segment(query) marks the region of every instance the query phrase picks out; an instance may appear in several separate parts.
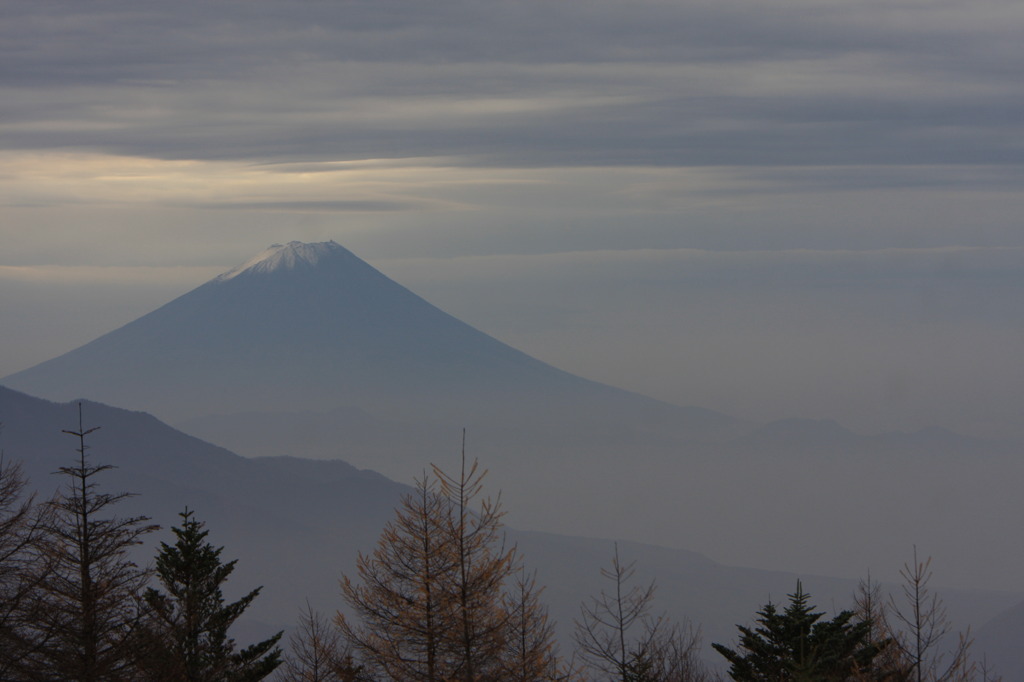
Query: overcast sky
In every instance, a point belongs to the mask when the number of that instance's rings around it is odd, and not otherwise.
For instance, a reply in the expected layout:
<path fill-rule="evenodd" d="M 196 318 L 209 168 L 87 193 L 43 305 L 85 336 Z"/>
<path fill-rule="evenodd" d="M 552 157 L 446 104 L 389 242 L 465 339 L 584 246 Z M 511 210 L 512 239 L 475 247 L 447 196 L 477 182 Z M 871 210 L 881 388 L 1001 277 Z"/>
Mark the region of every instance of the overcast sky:
<path fill-rule="evenodd" d="M 23 369 L 123 324 L 278 242 L 336 240 L 427 299 L 508 343 L 570 371 L 682 404 L 700 405 L 759 420 L 793 416 L 832 418 L 863 432 L 939 425 L 974 434 L 1024 437 L 1024 87 L 1024 5 L 1018 0 L 870 0 L 530 1 L 78 2 L 5 2 L 0 43 L 0 376 Z"/>

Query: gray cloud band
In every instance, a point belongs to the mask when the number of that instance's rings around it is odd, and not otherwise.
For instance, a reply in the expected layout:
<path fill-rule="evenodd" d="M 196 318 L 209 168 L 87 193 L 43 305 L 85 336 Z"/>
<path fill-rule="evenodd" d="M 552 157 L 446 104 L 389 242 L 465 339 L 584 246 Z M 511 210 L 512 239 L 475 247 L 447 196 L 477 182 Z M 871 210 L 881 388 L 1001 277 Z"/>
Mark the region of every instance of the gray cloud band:
<path fill-rule="evenodd" d="M 1018 82 L 1024 59 L 1019 37 L 1024 10 L 1012 2 L 988 2 L 966 14 L 957 4 L 861 3 L 855 8 L 727 1 L 712 3 L 490 3 L 483 5 L 443 0 L 435 3 L 305 3 L 299 8 L 272 2 L 145 5 L 125 2 L 14 4 L 0 32 L 4 49 L 0 126 L 7 149 L 76 148 L 169 159 L 351 159 L 413 156 L 487 167 L 642 166 L 1021 165 L 1024 108 Z"/>

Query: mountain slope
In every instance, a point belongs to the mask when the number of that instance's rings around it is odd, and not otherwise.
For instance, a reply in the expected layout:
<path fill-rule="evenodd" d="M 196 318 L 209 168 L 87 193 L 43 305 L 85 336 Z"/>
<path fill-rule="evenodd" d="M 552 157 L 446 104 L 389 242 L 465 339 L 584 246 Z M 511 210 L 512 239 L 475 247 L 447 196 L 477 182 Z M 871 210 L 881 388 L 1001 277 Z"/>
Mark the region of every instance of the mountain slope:
<path fill-rule="evenodd" d="M 687 421 L 694 430 L 728 428 L 734 420 L 705 411 L 689 411 L 576 377 L 532 358 L 464 324 L 400 286 L 334 242 L 314 244 L 292 243 L 277 246 L 152 312 L 73 351 L 3 379 L 4 385 L 50 399 L 67 400 L 83 394 L 110 403 L 144 409 L 172 421 L 212 414 L 253 411 L 318 410 L 355 406 L 378 415 L 447 423 L 456 428 L 474 419 L 492 420 L 513 411 L 535 420 L 549 420 L 552 410 L 579 415 L 591 411 L 624 415 L 648 413 L 666 422 Z"/>
<path fill-rule="evenodd" d="M 96 478 L 102 490 L 140 493 L 118 507 L 117 513 L 150 515 L 165 528 L 149 538 L 139 560 L 150 561 L 159 541 L 170 539 L 168 528 L 186 505 L 207 523 L 211 542 L 224 546 L 224 558 L 240 560 L 227 588 L 236 593 L 263 584 L 263 592 L 246 614 L 262 624 L 248 628 L 256 637 L 293 624 L 307 601 L 327 615 L 342 607 L 338 580 L 343 573 L 353 574 L 357 552 L 370 552 L 401 495 L 410 490 L 371 471 L 359 470 L 341 461 L 316 461 L 287 457 L 248 459 L 181 433 L 145 413 L 84 402 L 85 427 L 100 426 L 88 439 L 93 463 L 117 466 Z M 693 552 L 634 543 L 619 543 L 624 560 L 637 561 L 639 581 L 658 580 L 657 608 L 702 626 L 707 641 L 733 641 L 736 623 L 748 622 L 757 607 L 794 589 L 796 574 L 725 566 Z M 535 568 L 565 643 L 581 601 L 605 587 L 599 570 L 607 566 L 613 551 L 613 541 L 509 530 L 509 541 L 517 544 L 528 567 Z M 45 497 L 61 480 L 50 473 L 73 459 L 78 442 L 60 430 L 77 426 L 77 405 L 53 403 L 0 387 L 0 448 L 7 458 L 23 461 L 34 485 Z M 1021 597 L 982 591 L 944 594 L 958 623 L 981 623 L 1001 610 L 1003 602 Z M 804 575 L 804 584 L 823 608 L 848 605 L 856 581 Z M 488 478 L 488 492 L 498 494 L 493 481 Z"/>
<path fill-rule="evenodd" d="M 745 426 L 740 421 L 708 410 L 678 407 L 571 375 L 532 358 L 466 325 L 400 286 L 334 242 L 311 244 L 292 242 L 269 250 L 144 316 L 77 349 L 2 380 L 9 387 L 56 401 L 85 395 L 105 403 L 141 409 L 242 454 L 336 457 L 408 482 L 430 462 L 456 456 L 463 428 L 467 429 L 470 453 L 485 459 L 509 493 L 521 496 L 524 523 L 544 530 L 592 532 L 605 528 L 629 537 L 622 522 L 650 529 L 649 540 L 660 530 L 640 513 L 628 521 L 605 503 L 611 485 L 621 493 L 632 488 L 638 467 L 654 472 L 658 460 L 722 438 Z M 561 514 L 566 499 L 574 499 L 580 514 Z"/>
<path fill-rule="evenodd" d="M 344 462 L 244 458 L 176 430 L 145 413 L 115 408 L 91 401 L 82 402 L 86 428 L 100 426 L 88 439 L 89 454 L 95 463 L 115 466 L 97 479 L 104 490 L 138 493 L 118 507 L 118 514 L 147 514 L 166 528 L 178 521 L 177 515 L 186 505 L 210 525 L 212 542 L 225 545 L 226 556 L 240 559 L 236 586 L 268 584 L 252 615 L 270 623 L 283 623 L 282 615 L 298 607 L 295 593 L 314 583 L 316 596 L 333 595 L 334 584 L 301 580 L 306 566 L 323 565 L 336 573 L 344 560 L 354 559 L 356 548 L 371 544 L 405 488 L 374 472 L 362 471 Z M 77 403 L 53 403 L 0 387 L 0 449 L 8 459 L 21 461 L 33 487 L 45 498 L 63 482 L 54 472 L 71 461 L 78 443 L 61 430 L 77 427 Z M 157 540 L 167 540 L 169 533 L 151 540 L 146 559 Z M 342 539 L 329 540 L 340 532 Z"/>

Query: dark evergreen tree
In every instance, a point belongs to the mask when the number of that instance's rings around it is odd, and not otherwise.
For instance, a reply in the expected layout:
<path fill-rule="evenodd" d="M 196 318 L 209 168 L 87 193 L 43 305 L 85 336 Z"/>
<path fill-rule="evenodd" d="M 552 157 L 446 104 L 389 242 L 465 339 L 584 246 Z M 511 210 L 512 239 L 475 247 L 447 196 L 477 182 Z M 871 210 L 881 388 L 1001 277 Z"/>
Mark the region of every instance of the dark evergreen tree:
<path fill-rule="evenodd" d="M 150 612 L 140 645 L 144 652 L 142 674 L 153 680 L 198 682 L 263 680 L 281 663 L 281 651 L 276 646 L 282 633 L 238 651 L 227 631 L 260 593 L 259 587 L 235 602 L 225 603 L 221 587 L 233 571 L 237 561 L 222 563 L 220 557 L 223 548 L 216 548 L 207 542 L 203 523 L 193 519 L 193 512 L 187 509 L 181 513 L 182 525 L 172 529 L 177 539 L 173 546 L 162 542 L 156 562 L 156 574 L 164 591 L 149 587 L 143 598 Z"/>
<path fill-rule="evenodd" d="M 748 682 L 843 682 L 864 678 L 861 672 L 871 670 L 872 661 L 886 644 L 870 642 L 871 624 L 867 620 L 855 621 L 853 611 L 843 611 L 830 620 L 821 620 L 823 613 L 815 611 L 798 581 L 796 593 L 789 595 L 790 603 L 781 614 L 771 602 L 758 612 L 757 628 L 738 627 L 740 633 L 739 652 L 717 643 L 712 646 L 731 663 L 729 674 L 733 680 Z"/>

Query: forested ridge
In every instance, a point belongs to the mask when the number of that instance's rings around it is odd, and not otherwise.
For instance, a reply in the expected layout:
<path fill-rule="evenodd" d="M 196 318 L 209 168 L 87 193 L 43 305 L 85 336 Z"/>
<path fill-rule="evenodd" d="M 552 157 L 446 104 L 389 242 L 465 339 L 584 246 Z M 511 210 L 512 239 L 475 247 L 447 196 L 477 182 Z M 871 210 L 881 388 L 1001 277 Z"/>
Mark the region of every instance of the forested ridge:
<path fill-rule="evenodd" d="M 713 643 L 719 658 L 706 662 L 698 625 L 657 610 L 655 583 L 635 580 L 635 565 L 616 551 L 600 571 L 605 587 L 580 606 L 573 642 L 557 642 L 539 583 L 518 549 L 505 543 L 501 499 L 484 494 L 485 471 L 463 454 L 457 474 L 433 467 L 402 500 L 373 548 L 360 555 L 354 574 L 338 576 L 346 611 L 328 615 L 309 603 L 287 637 L 282 632 L 256 643 L 237 644 L 229 630 L 261 592 L 257 586 L 232 602 L 221 591 L 236 567 L 208 537 L 210 532 L 195 510 L 185 507 L 150 565 L 139 566 L 131 551 L 159 529 L 147 516 L 118 516 L 117 505 L 132 493 L 105 491 L 102 474 L 112 467 L 93 460 L 87 440 L 97 427 L 85 428 L 80 404 L 78 426 L 65 431 L 75 442 L 75 456 L 59 470 L 62 486 L 47 499 L 28 493 L 28 482 L 17 459 L 0 457 L 0 680 L 214 680 L 495 682 L 534 681 L 709 682 L 713 680 L 966 682 L 998 679 L 971 653 L 969 633 L 953 633 L 940 599 L 929 590 L 930 561 L 916 556 L 903 568 L 903 592 L 886 596 L 872 580 L 865 580 L 847 609 L 830 616 L 816 608 L 799 581 L 783 606 L 770 601 L 757 610 L 750 625 L 739 626 L 735 644 Z"/>

